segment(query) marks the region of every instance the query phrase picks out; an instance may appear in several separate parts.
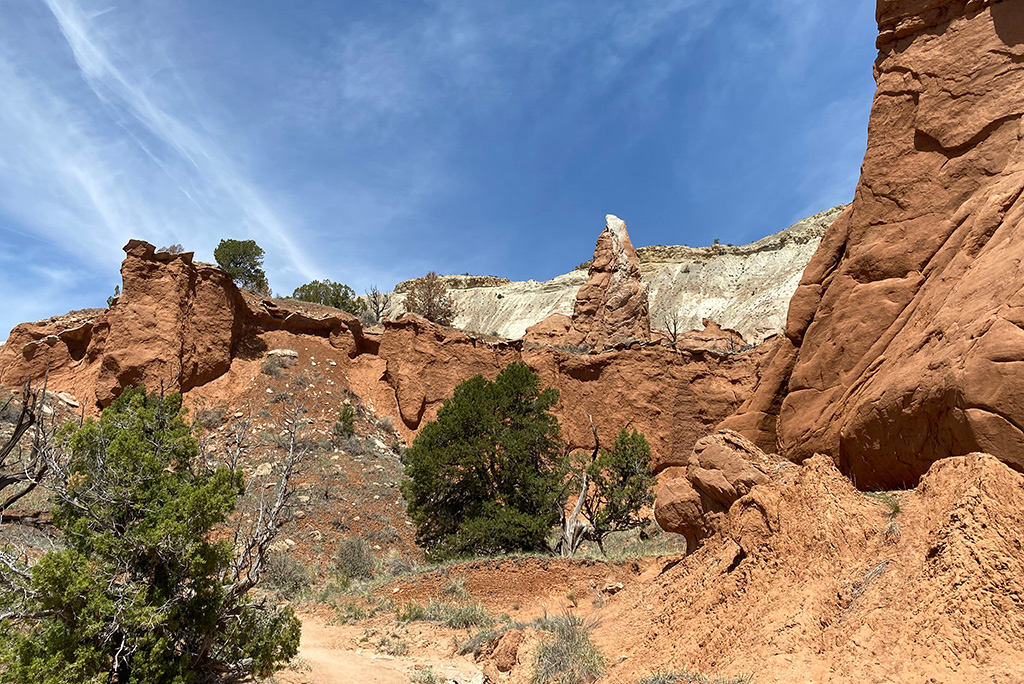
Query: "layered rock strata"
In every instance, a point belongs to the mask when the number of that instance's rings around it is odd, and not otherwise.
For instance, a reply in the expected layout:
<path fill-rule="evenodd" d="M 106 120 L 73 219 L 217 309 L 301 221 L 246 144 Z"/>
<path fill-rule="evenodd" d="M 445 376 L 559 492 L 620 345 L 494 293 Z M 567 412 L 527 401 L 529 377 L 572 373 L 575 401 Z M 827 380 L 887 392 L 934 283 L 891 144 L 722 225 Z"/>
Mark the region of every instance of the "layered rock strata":
<path fill-rule="evenodd" d="M 842 206 L 811 216 L 782 231 L 746 245 L 717 244 L 705 247 L 651 246 L 636 248 L 642 282 L 647 286 L 651 326 L 663 329 L 670 315 L 677 318 L 681 330 L 701 329 L 703 319 L 711 319 L 723 327 L 736 330 L 750 343 L 758 343 L 783 331 L 788 303 L 827 226 L 840 214 Z M 505 282 L 495 277 L 445 276 L 459 311 L 452 325 L 463 330 L 513 339 L 522 338 L 527 329 L 555 314 L 571 317 L 579 289 L 588 281 L 588 269 L 580 268 L 546 281 Z M 392 314 L 396 318 L 404 311 L 402 300 L 411 280 L 397 285 Z"/>

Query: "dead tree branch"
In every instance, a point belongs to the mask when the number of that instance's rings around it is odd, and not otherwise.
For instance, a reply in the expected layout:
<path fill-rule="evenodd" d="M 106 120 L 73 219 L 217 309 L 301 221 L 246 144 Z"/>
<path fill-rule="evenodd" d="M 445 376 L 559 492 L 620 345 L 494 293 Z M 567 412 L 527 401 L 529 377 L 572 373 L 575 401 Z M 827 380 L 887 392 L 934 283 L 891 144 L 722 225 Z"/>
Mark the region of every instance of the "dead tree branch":
<path fill-rule="evenodd" d="M 560 555 L 564 557 L 573 557 L 588 532 L 590 526 L 579 519 L 589 487 L 588 467 L 596 460 L 599 454 L 599 440 L 592 416 L 588 414 L 595 442 L 595 446 L 589 462 L 582 467 L 581 488 L 571 514 L 567 518 L 563 508 L 562 515 L 562 535 L 559 544 Z"/>

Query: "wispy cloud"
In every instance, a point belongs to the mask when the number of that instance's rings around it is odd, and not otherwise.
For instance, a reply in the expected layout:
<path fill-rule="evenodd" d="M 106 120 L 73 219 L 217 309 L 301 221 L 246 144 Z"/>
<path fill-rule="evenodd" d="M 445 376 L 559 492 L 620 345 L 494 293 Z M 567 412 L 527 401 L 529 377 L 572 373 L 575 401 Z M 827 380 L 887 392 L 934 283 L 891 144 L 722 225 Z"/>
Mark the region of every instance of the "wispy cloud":
<path fill-rule="evenodd" d="M 113 5 L 109 0 L 5 0 L 0 8 L 0 247 L 32 261 L 34 269 L 15 263 L 0 280 L 0 299 L 14 298 L 20 274 L 42 281 L 31 305 L 0 313 L 0 325 L 102 302 L 115 282 L 121 244 L 136 236 L 160 244 L 181 243 L 208 259 L 220 237 L 255 238 L 266 250 L 271 286 L 284 292 L 312 277 L 330 277 L 362 289 L 372 283 L 385 286 L 423 272 L 480 270 L 521 277 L 546 277 L 585 258 L 604 213 L 648 214 L 648 229 L 693 210 L 679 199 L 696 195 L 718 214 L 721 178 L 756 188 L 765 174 L 754 168 L 735 180 L 750 151 L 738 148 L 770 137 L 741 94 L 764 74 L 783 77 L 783 96 L 801 84 L 821 42 L 801 42 L 805 33 L 819 34 L 831 13 L 797 0 L 772 0 L 752 11 L 733 0 L 610 0 L 598 3 L 570 0 L 503 3 L 439 0 L 410 3 L 252 3 L 245 0 L 184 3 L 141 0 Z M 836 110 L 829 126 L 813 121 L 802 129 L 840 141 L 852 120 Z M 839 194 L 849 174 L 838 165 L 808 164 L 807 185 L 822 173 Z M 812 187 L 799 189 L 804 197 L 823 195 Z M 676 162 L 687 169 L 677 177 L 670 171 Z M 773 21 L 768 32 L 753 15 Z M 747 115 L 746 127 L 729 125 Z"/>
<path fill-rule="evenodd" d="M 216 234 L 255 238 L 281 256 L 273 267 L 311 277 L 321 271 L 298 244 L 302 226 L 277 210 L 222 146 L 203 131 L 196 119 L 188 120 L 187 92 L 151 92 L 142 76 L 151 66 L 151 54 L 137 51 L 138 42 L 123 39 L 130 28 L 118 26 L 118 11 L 87 13 L 75 0 L 45 0 L 87 91 L 69 81 L 70 71 L 59 72 L 61 50 L 51 45 L 39 47 L 39 54 L 9 51 L 0 52 L 0 86 L 5 94 L 5 105 L 0 116 L 0 137 L 5 151 L 3 204 L 6 211 L 22 220 L 38 237 L 60 245 L 68 253 L 109 266 L 119 260 L 116 248 L 130 237 L 143 237 L 155 242 L 181 242 L 210 254 Z"/>

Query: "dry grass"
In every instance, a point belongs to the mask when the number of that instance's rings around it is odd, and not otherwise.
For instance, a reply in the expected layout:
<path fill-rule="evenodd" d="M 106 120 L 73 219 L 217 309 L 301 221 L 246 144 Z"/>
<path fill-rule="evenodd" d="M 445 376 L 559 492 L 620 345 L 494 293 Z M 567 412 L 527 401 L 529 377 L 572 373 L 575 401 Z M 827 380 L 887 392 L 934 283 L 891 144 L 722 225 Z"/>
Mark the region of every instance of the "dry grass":
<path fill-rule="evenodd" d="M 733 677 L 692 673 L 685 671 L 679 671 L 668 673 L 656 673 L 640 679 L 637 684 L 753 684 L 752 676 L 748 675 Z"/>
<path fill-rule="evenodd" d="M 551 632 L 551 636 L 539 645 L 535 659 L 532 684 L 586 684 L 596 681 L 604 671 L 605 657 L 592 642 L 589 633 L 592 627 L 582 618 L 567 611 L 559 616 L 546 619 L 544 629 Z"/>
<path fill-rule="evenodd" d="M 402 622 L 422 621 L 437 622 L 456 629 L 466 629 L 472 627 L 491 627 L 494 623 L 494 619 L 480 603 L 471 603 L 440 601 L 432 598 L 426 605 L 415 602 L 406 603 L 398 612 L 398 620 Z"/>

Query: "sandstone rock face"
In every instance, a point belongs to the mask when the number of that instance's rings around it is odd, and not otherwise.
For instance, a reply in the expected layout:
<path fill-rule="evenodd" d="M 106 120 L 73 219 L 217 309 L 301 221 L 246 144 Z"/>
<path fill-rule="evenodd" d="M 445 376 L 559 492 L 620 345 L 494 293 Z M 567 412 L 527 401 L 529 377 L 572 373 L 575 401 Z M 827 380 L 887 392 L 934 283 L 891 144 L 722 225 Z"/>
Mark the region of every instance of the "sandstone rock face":
<path fill-rule="evenodd" d="M 440 406 L 459 383 L 477 373 L 493 379 L 509 362 L 523 361 L 539 374 L 543 384 L 558 388 L 561 397 L 554 411 L 562 423 L 563 439 L 574 448 L 592 448 L 588 414 L 593 416 L 602 443 L 611 444 L 621 427 L 635 428 L 647 435 L 658 471 L 681 454 L 688 454 L 694 442 L 748 398 L 762 364 L 769 358 L 775 342 L 740 354 L 724 354 L 701 350 L 681 351 L 655 345 L 590 354 L 520 342 L 492 344 L 464 332 L 437 326 L 419 317 L 409 315 L 386 323 L 377 354 L 387 363 L 384 377 L 388 391 L 396 398 L 403 426 L 412 431 L 435 417 Z"/>
<path fill-rule="evenodd" d="M 572 326 L 581 336 L 583 345 L 598 350 L 626 339 L 646 341 L 650 339 L 650 321 L 646 287 L 640 277 L 639 261 L 628 234 L 625 222 L 612 215 L 606 215 L 606 228 L 599 236 L 586 283 L 578 292 L 572 318 Z"/>
<path fill-rule="evenodd" d="M 883 0 L 878 6 L 880 54 L 875 67 L 878 86 L 871 115 L 868 145 L 854 202 L 828 230 L 791 302 L 786 330 L 790 346 L 779 351 L 746 408 L 723 425 L 743 431 L 761 445 L 775 443 L 787 457 L 799 461 L 817 452 L 829 454 L 860 488 L 911 486 L 938 459 L 983 449 L 1016 468 L 1024 467 L 1024 156 L 1024 1 Z"/>
<path fill-rule="evenodd" d="M 150 244 L 132 241 L 122 268 L 124 283 L 121 299 L 110 309 L 81 312 L 43 322 L 18 326 L 0 353 L 0 381 L 11 386 L 49 376 L 49 389 L 71 393 L 90 414 L 110 403 L 127 385 L 137 383 L 186 392 L 216 386 L 212 393 L 231 404 L 234 394 L 247 392 L 261 360 L 269 356 L 297 358 L 314 372 L 317 362 L 336 366 L 350 389 L 399 420 L 400 432 L 409 439 L 435 413 L 459 383 L 479 373 L 492 379 L 510 362 L 522 361 L 538 372 L 545 384 L 559 388 L 561 399 L 556 408 L 567 443 L 580 449 L 593 446 L 587 414 L 593 414 L 601 439 L 610 444 L 621 427 L 635 428 L 645 433 L 658 459 L 689 451 L 694 441 L 735 410 L 749 397 L 760 369 L 776 343 L 741 353 L 676 349 L 653 345 L 594 354 L 521 342 L 497 342 L 433 324 L 422 318 L 408 315 L 386 323 L 380 336 L 364 334 L 356 318 L 342 311 L 301 302 L 262 298 L 237 289 L 228 276 L 214 266 L 193 263 L 190 255 L 156 254 Z"/>
<path fill-rule="evenodd" d="M 151 388 L 165 387 L 186 390 L 209 381 L 226 371 L 242 331 L 243 317 L 238 314 L 244 306 L 241 296 L 230 277 L 218 268 L 193 264 L 191 253 L 157 255 L 151 244 L 132 240 L 125 248 L 127 256 L 122 266 L 123 291 L 116 303 L 95 325 L 84 363 L 96 369 L 96 401 L 107 406 L 126 386 L 142 383 Z"/>
<path fill-rule="evenodd" d="M 568 337 L 572 328 L 572 320 L 570 316 L 556 313 L 527 328 L 523 341 L 531 343 L 555 345 L 560 343 Z"/>
<path fill-rule="evenodd" d="M 674 334 L 670 331 L 656 329 L 652 330 L 652 337 L 663 344 L 682 349 L 712 349 L 733 352 L 741 350 L 748 346 L 746 341 L 738 331 L 723 328 L 710 319 L 702 320 L 703 330 L 688 330 Z"/>
<path fill-rule="evenodd" d="M 148 243 L 132 239 L 125 247 L 126 256 L 121 269 L 123 283 L 121 295 L 110 309 L 87 310 L 33 324 L 17 325 L 7 343 L 0 350 L 0 384 L 14 385 L 48 376 L 50 387 L 67 391 L 94 408 L 106 406 L 127 386 L 137 384 L 183 392 L 202 385 L 224 374 L 238 355 L 259 356 L 265 351 L 256 335 L 267 330 L 284 329 L 327 337 L 352 356 L 366 345 L 358 319 L 342 311 L 294 302 L 276 302 L 239 291 L 228 275 L 215 266 L 193 262 L 191 253 L 158 252 Z"/>
<path fill-rule="evenodd" d="M 694 550 L 702 539 L 708 536 L 714 529 L 716 516 L 727 512 L 734 502 L 751 491 L 754 486 L 767 483 L 777 460 L 771 458 L 751 442 L 735 432 L 725 430 L 702 438 L 695 443 L 691 454 L 687 458 L 661 460 L 659 464 L 663 469 L 660 475 L 654 514 L 660 526 L 667 531 L 685 535 L 689 552 Z"/>
<path fill-rule="evenodd" d="M 663 329 L 670 313 L 678 316 L 682 330 L 701 329 L 704 318 L 739 332 L 748 343 L 758 343 L 783 331 L 789 302 L 805 268 L 827 227 L 841 213 L 841 206 L 807 218 L 782 231 L 747 245 L 714 245 L 706 247 L 654 246 L 636 248 L 642 280 L 647 285 L 651 325 Z M 588 270 L 577 269 L 547 281 L 506 282 L 502 279 L 487 277 L 445 276 L 459 311 L 452 326 L 471 332 L 493 334 L 509 339 L 521 339 L 529 328 L 556 314 L 571 316 L 578 291 L 587 282 Z M 403 313 L 404 283 L 397 286 L 391 314 L 395 319 Z"/>

